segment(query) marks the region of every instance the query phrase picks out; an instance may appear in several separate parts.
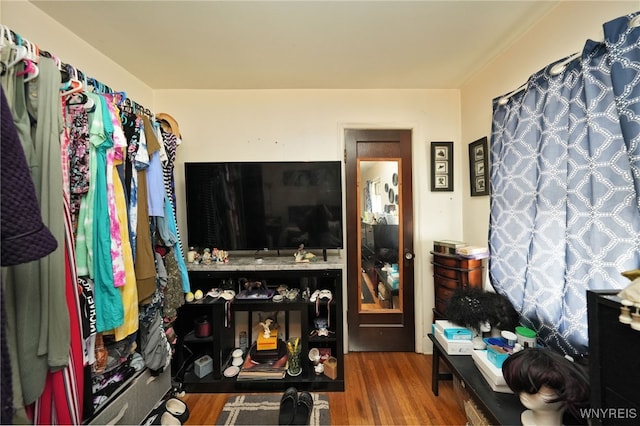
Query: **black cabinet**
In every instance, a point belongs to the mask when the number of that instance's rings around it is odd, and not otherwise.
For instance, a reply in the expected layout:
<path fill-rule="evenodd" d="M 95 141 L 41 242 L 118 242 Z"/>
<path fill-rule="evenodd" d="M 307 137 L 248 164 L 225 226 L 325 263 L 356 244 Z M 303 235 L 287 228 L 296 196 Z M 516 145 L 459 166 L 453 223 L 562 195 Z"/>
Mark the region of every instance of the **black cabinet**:
<path fill-rule="evenodd" d="M 278 391 L 293 386 L 301 390 L 344 391 L 342 276 L 342 264 L 329 257 L 328 261 L 297 263 L 292 259 L 266 258 L 259 264 L 253 259 L 232 259 L 229 264 L 195 265 L 188 266 L 192 292 L 201 289 L 205 295 L 211 288 L 229 288 L 239 293 L 241 284 L 246 280 L 263 282 L 269 290 L 282 285 L 300 290 L 297 299 L 275 302 L 270 299 L 245 299 L 237 298 L 229 303 L 223 299 L 213 300 L 205 298 L 200 301 L 188 303 L 179 308 L 176 329 L 178 337 L 174 359 L 174 380 L 181 381 L 187 392 L 209 392 Z M 299 337 L 302 347 L 301 356 L 303 371 L 299 376 L 265 380 L 239 380 L 235 377 L 225 377 L 223 373 L 230 364 L 232 351 L 239 347 L 239 331 L 247 331 L 248 346 L 255 342 L 257 334 L 255 327 L 261 313 L 275 313 L 285 320 L 279 323 L 279 335 L 283 340 Z M 311 348 L 323 349 L 337 359 L 337 378 L 333 380 L 323 374 L 316 375 L 307 354 Z M 194 370 L 194 361 L 205 355 L 213 359 L 213 372 L 203 377 L 198 377 Z M 332 299 L 322 298 L 315 302 L 301 297 L 307 288 L 310 295 L 317 290 L 331 290 Z M 197 322 L 204 318 L 209 321 L 211 332 L 210 336 L 196 337 Z M 318 317 L 328 323 L 327 332 L 319 333 L 315 330 Z"/>
<path fill-rule="evenodd" d="M 616 295 L 619 291 L 599 291 L 587 290 L 589 349 L 589 373 L 591 393 L 592 420 L 594 424 L 637 425 L 640 419 L 640 332 L 633 329 L 627 324 L 620 323 L 618 319 L 620 312 L 620 299 Z"/>

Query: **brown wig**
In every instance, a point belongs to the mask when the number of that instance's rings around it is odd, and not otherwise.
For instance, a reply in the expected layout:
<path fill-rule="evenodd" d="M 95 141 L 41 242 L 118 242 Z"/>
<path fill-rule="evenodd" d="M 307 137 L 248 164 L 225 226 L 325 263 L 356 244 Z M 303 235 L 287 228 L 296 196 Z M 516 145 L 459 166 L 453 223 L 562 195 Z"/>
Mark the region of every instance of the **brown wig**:
<path fill-rule="evenodd" d="M 533 394 L 538 393 L 541 387 L 546 386 L 554 390 L 558 397 L 547 402 L 563 402 L 567 409 L 574 415 L 578 415 L 578 408 L 588 405 L 590 393 L 588 377 L 581 367 L 570 361 L 558 353 L 546 348 L 531 348 L 522 350 L 511 355 L 505 360 L 502 366 L 502 370 L 505 381 L 511 390 L 517 395 L 522 392 Z"/>

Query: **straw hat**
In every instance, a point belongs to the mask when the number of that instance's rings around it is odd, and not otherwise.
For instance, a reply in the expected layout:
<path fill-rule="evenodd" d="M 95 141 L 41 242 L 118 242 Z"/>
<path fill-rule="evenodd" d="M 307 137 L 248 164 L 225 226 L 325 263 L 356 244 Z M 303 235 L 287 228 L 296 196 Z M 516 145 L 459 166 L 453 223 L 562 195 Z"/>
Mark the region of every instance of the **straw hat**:
<path fill-rule="evenodd" d="M 166 113 L 156 113 L 156 119 L 160 121 L 160 123 L 164 130 L 174 134 L 181 139 L 181 137 L 179 126 L 176 120 L 170 115 Z"/>

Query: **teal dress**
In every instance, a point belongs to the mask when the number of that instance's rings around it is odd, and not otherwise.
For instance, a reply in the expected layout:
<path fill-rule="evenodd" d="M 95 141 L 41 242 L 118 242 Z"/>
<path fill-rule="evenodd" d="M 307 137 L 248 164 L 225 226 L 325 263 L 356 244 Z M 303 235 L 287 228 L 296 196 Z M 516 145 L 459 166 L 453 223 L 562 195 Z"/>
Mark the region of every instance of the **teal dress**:
<path fill-rule="evenodd" d="M 94 262 L 93 262 L 96 308 L 96 324 L 98 332 L 114 329 L 122 324 L 124 320 L 124 311 L 122 299 L 119 289 L 114 286 L 111 250 L 111 240 L 107 188 L 107 151 L 113 147 L 113 126 L 110 120 L 104 118 L 110 116 L 104 98 L 99 97 L 105 133 L 105 141 L 95 147 L 96 153 L 95 168 L 96 166 L 93 223 Z"/>

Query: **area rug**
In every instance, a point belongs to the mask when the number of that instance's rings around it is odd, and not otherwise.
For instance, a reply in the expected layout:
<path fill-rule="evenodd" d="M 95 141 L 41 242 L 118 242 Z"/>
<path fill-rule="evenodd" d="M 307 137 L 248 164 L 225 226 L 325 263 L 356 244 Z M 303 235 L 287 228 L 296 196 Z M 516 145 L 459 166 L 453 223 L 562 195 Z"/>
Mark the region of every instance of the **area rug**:
<path fill-rule="evenodd" d="M 261 394 L 259 395 L 245 395 L 229 397 L 216 422 L 216 425 L 278 425 L 279 410 L 282 394 Z M 309 425 L 314 426 L 326 426 L 330 425 L 330 420 L 329 401 L 327 395 L 319 393 L 311 393 L 314 403 Z"/>

